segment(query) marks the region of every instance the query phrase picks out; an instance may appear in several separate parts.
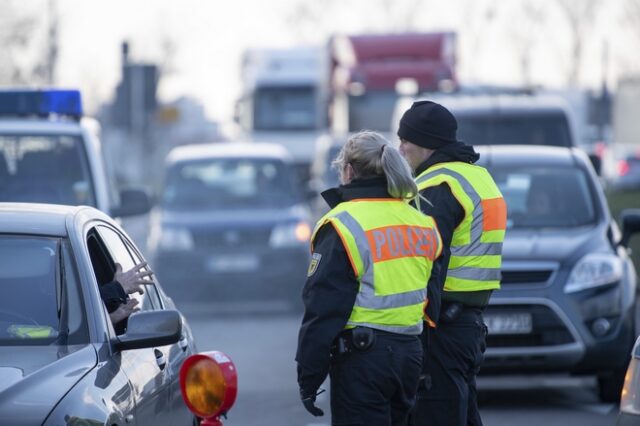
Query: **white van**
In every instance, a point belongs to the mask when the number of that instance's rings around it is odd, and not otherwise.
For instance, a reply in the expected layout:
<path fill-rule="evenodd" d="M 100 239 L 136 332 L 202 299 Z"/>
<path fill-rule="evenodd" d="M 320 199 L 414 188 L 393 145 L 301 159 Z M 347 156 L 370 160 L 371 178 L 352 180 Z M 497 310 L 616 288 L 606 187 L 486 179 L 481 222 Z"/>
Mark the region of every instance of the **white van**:
<path fill-rule="evenodd" d="M 458 139 L 470 145 L 538 145 L 572 147 L 577 146 L 573 121 L 568 103 L 558 96 L 540 95 L 523 92 L 519 94 L 446 94 L 423 95 L 416 99 L 409 97 L 401 97 L 397 103 L 392 120 L 392 129 L 397 130 L 399 121 L 405 111 L 410 108 L 413 102 L 419 100 L 430 100 L 441 104 L 452 112 L 458 123 Z"/>

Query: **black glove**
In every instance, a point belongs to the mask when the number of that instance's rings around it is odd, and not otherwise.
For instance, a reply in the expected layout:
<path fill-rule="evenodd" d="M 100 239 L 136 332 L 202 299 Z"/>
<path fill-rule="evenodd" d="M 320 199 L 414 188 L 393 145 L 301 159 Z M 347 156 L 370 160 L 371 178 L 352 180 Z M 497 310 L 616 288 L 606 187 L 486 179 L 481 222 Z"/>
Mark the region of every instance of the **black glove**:
<path fill-rule="evenodd" d="M 301 391 L 301 400 L 306 410 L 311 414 L 316 417 L 323 416 L 324 414 L 323 410 L 319 408 L 315 405 L 316 395 L 315 393 L 308 395 Z"/>

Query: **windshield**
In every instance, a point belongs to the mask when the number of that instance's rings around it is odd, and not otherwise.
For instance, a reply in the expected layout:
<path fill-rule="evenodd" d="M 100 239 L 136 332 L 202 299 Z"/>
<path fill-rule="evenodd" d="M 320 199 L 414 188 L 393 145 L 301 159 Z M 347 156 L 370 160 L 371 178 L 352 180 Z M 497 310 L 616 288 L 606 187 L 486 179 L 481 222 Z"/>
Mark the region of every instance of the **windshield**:
<path fill-rule="evenodd" d="M 83 314 L 82 303 L 78 288 L 78 281 L 65 243 L 56 238 L 24 237 L 0 235 L 0 290 L 3 295 L 0 299 L 0 345 L 27 345 L 74 344 L 88 341 L 88 334 Z"/>
<path fill-rule="evenodd" d="M 63 135 L 0 135 L 0 202 L 33 202 L 96 206 L 86 155 L 79 137 Z"/>
<path fill-rule="evenodd" d="M 261 88 L 256 91 L 254 102 L 254 130 L 312 130 L 316 128 L 316 111 L 315 92 L 313 87 L 277 87 Z"/>
<path fill-rule="evenodd" d="M 258 159 L 219 158 L 215 159 L 178 163 L 168 171 L 163 198 L 163 207 L 176 210 L 223 210 L 243 208 L 278 207 L 291 206 L 299 200 L 293 182 L 293 170 L 280 160 Z"/>
<path fill-rule="evenodd" d="M 501 191 L 506 201 L 508 214 L 507 228 L 568 228 L 594 224 L 596 220 L 596 215 L 592 193 L 585 172 L 575 167 L 558 168 L 541 166 L 512 168 L 490 167 L 490 171 Z"/>
<path fill-rule="evenodd" d="M 458 125 L 458 139 L 472 145 L 498 145 L 513 144 L 559 146 L 572 146 L 568 123 L 564 114 L 547 114 L 517 115 L 491 115 L 475 116 L 460 114 L 456 114 Z"/>
<path fill-rule="evenodd" d="M 395 91 L 368 91 L 360 96 L 349 96 L 349 131 L 353 132 L 365 129 L 381 132 L 389 132 L 391 128 L 390 118 L 393 114 L 398 96 Z"/>

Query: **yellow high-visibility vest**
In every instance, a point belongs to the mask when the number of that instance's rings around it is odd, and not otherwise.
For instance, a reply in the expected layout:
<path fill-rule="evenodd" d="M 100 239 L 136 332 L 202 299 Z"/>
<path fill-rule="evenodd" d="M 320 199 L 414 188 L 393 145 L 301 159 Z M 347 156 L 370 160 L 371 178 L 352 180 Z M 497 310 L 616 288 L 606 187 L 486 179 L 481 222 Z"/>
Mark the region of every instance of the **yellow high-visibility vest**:
<path fill-rule="evenodd" d="M 434 165 L 419 175 L 415 180 L 419 191 L 445 183 L 449 186 L 453 195 L 464 209 L 464 218 L 454 231 L 451 244 L 451 256 L 448 267 L 444 290 L 449 292 L 500 289 L 502 250 L 506 227 L 506 204 L 500 191 L 488 171 L 484 167 L 462 162 L 448 162 Z"/>
<path fill-rule="evenodd" d="M 418 211 L 402 200 L 390 199 L 360 199 L 343 202 L 329 212 L 318 222 L 312 236 L 312 249 L 316 233 L 321 226 L 331 222 L 341 239 L 356 277 L 359 282 L 359 291 L 346 328 L 361 326 L 402 334 L 417 335 L 422 332 L 427 283 L 430 277 L 434 260 L 441 255 L 442 247 L 441 239 L 434 220 Z"/>

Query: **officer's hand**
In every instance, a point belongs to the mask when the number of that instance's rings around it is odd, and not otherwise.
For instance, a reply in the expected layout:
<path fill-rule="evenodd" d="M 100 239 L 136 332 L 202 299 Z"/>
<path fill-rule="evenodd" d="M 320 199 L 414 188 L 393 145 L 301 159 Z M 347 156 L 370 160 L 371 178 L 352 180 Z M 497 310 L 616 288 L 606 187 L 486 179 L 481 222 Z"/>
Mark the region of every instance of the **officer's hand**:
<path fill-rule="evenodd" d="M 315 406 L 316 396 L 325 391 L 322 390 L 317 394 L 313 392 L 309 394 L 301 390 L 300 392 L 301 400 L 306 410 L 311 414 L 316 417 L 324 415 L 323 410 Z"/>
<path fill-rule="evenodd" d="M 315 396 L 310 397 L 302 398 L 302 402 L 305 408 L 308 412 L 314 416 L 318 417 L 319 416 L 323 416 L 324 414 L 323 410 L 315 406 Z"/>

